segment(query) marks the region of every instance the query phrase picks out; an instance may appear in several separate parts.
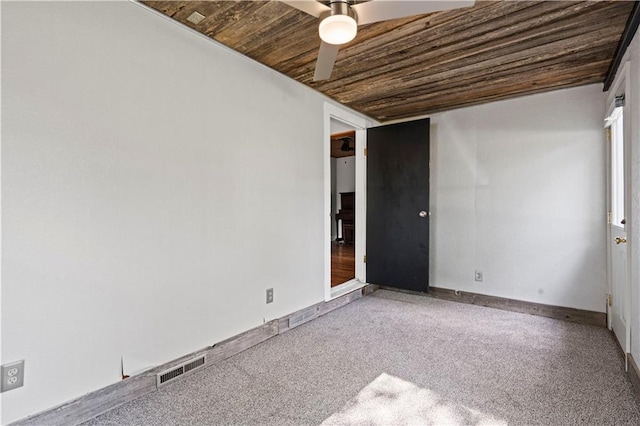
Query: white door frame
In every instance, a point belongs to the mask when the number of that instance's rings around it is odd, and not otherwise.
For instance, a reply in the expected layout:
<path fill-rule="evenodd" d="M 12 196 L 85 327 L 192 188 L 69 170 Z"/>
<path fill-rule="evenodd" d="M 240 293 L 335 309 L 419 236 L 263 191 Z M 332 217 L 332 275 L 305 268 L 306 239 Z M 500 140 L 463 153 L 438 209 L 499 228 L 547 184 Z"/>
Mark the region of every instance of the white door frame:
<path fill-rule="evenodd" d="M 366 160 L 364 154 L 366 146 L 366 128 L 370 126 L 371 122 L 360 116 L 354 114 L 329 102 L 324 103 L 324 209 L 325 213 L 324 228 L 324 276 L 325 302 L 348 292 L 366 286 L 366 272 L 364 258 L 366 247 Z M 331 289 L 331 223 L 333 216 L 331 209 L 331 168 L 330 164 L 331 136 L 331 127 L 330 123 L 332 118 L 353 127 L 356 131 L 355 150 L 356 163 L 355 168 L 355 236 L 355 279 L 335 287 Z"/>
<path fill-rule="evenodd" d="M 631 122 L 632 118 L 630 114 L 631 110 L 627 105 L 623 109 L 623 132 L 624 156 L 625 204 L 624 211 L 626 221 L 625 228 L 627 243 L 626 281 L 628 300 L 624 314 L 626 319 L 625 336 L 625 348 L 623 348 L 625 355 L 625 368 L 628 367 L 627 357 L 631 350 L 631 305 L 633 301 L 631 297 L 631 262 L 630 256 L 633 237 L 631 229 L 634 219 L 632 213 L 631 184 Z M 631 94 L 630 85 L 630 66 L 628 60 L 620 69 L 609 92 L 606 105 L 606 117 L 610 116 L 615 107 L 615 97 L 623 93 L 627 97 Z M 612 236 L 610 224 L 607 224 L 607 268 L 608 290 L 611 295 L 613 285 L 611 268 L 612 262 L 612 255 L 610 247 Z M 607 210 L 611 213 L 611 149 L 609 144 L 607 150 Z M 610 308 L 607 304 L 608 328 L 612 329 Z"/>

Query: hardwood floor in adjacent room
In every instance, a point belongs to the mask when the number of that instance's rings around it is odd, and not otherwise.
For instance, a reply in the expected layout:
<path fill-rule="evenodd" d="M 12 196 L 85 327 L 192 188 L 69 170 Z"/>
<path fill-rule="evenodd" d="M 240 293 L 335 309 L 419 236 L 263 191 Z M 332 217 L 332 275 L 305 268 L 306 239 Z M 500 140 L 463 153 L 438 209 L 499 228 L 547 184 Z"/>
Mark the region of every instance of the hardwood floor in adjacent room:
<path fill-rule="evenodd" d="M 355 244 L 339 244 L 334 241 L 333 240 L 331 248 L 331 288 L 355 278 Z"/>

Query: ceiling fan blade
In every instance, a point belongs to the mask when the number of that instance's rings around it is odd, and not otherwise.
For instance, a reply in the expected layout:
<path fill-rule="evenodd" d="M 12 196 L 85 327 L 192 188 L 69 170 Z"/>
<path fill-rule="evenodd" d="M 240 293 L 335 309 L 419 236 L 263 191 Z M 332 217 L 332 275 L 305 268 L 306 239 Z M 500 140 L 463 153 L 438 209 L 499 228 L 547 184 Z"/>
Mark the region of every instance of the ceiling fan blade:
<path fill-rule="evenodd" d="M 440 11 L 472 6 L 476 2 L 473 0 L 400 0 L 396 1 L 382 0 L 374 0 L 367 2 L 353 5 L 352 9 L 356 11 L 358 24 L 363 25 L 381 21 Z"/>
<path fill-rule="evenodd" d="M 324 12 L 331 11 L 331 8 L 315 0 L 280 0 L 281 2 L 291 6 L 308 14 L 317 18 Z"/>
<path fill-rule="evenodd" d="M 329 79 L 331 75 L 335 61 L 337 57 L 340 46 L 322 42 L 320 47 L 313 79 L 315 81 L 320 81 Z"/>

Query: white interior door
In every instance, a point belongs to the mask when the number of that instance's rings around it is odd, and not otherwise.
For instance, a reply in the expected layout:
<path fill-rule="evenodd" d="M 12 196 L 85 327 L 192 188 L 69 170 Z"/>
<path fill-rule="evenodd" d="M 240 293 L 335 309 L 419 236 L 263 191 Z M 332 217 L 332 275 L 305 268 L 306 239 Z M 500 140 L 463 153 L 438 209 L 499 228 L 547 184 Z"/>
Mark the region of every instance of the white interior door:
<path fill-rule="evenodd" d="M 611 266 L 612 288 L 611 293 L 612 297 L 610 310 L 611 314 L 611 327 L 622 348 L 628 353 L 627 340 L 627 334 L 628 320 L 627 316 L 629 300 L 628 287 L 627 260 L 626 232 L 619 227 L 612 226 L 612 232 L 611 251 L 612 255 L 611 262 Z"/>
<path fill-rule="evenodd" d="M 610 148 L 609 157 L 610 161 L 609 168 L 610 172 L 609 181 L 610 206 L 609 221 L 609 273 L 610 279 L 609 324 L 625 353 L 629 353 L 629 317 L 630 309 L 629 300 L 630 296 L 629 279 L 626 217 L 627 205 L 626 201 L 628 180 L 626 174 L 626 147 L 624 133 L 623 106 L 619 105 L 614 107 L 611 114 L 607 119 L 607 134 Z M 619 100 L 618 105 L 623 102 Z"/>

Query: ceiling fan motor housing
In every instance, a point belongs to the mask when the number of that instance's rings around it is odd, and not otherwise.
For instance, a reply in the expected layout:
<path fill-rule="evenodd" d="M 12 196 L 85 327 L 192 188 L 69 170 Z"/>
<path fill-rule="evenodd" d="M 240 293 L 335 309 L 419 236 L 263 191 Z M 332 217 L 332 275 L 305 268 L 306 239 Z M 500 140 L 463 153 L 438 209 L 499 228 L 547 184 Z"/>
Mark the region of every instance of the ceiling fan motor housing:
<path fill-rule="evenodd" d="M 332 0 L 329 4 L 331 11 L 327 11 L 326 15 L 320 16 L 321 20 L 329 16 L 338 15 L 345 15 L 350 17 L 356 20 L 356 14 L 350 3 L 346 0 Z"/>

